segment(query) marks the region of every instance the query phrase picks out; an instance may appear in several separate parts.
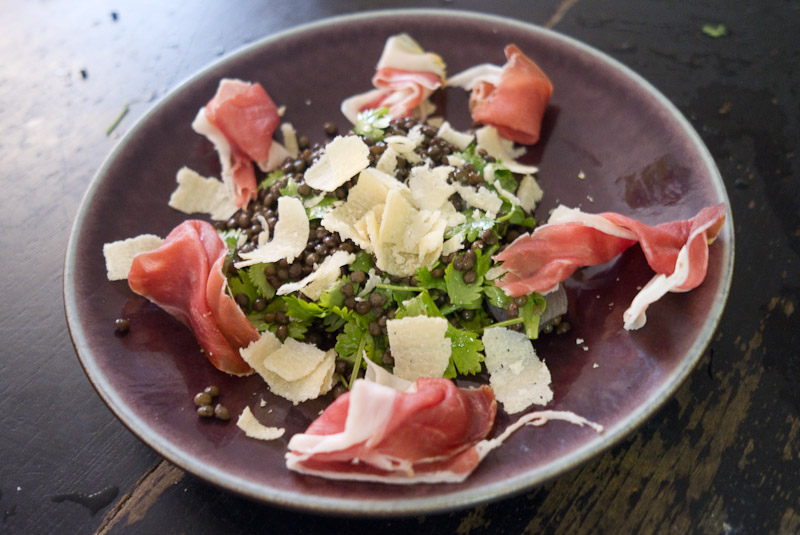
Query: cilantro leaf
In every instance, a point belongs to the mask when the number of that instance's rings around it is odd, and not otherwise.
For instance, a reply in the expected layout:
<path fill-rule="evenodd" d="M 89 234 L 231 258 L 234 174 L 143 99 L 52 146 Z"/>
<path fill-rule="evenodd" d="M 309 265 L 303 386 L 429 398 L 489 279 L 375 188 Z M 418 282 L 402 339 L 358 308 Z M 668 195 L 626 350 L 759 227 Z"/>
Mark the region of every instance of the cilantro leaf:
<path fill-rule="evenodd" d="M 452 262 L 445 269 L 444 279 L 446 284 L 447 293 L 450 298 L 451 304 L 466 309 L 475 309 L 481 306 L 482 300 L 481 285 L 482 281 L 477 281 L 472 284 L 467 284 L 463 279 L 463 272 L 456 270 Z"/>
<path fill-rule="evenodd" d="M 362 251 L 356 254 L 356 258 L 353 263 L 350 264 L 349 269 L 351 273 L 355 271 L 362 271 L 366 274 L 373 266 L 371 255 L 366 252 Z"/>
<path fill-rule="evenodd" d="M 707 23 L 702 26 L 702 32 L 710 37 L 714 38 L 718 38 L 727 35 L 727 29 L 726 25 L 722 24 L 713 25 Z"/>
<path fill-rule="evenodd" d="M 513 302 L 513 299 L 506 294 L 503 290 L 497 287 L 493 281 L 489 281 L 483 286 L 482 290 L 487 299 L 488 303 L 493 306 L 498 308 L 505 309 Z"/>
<path fill-rule="evenodd" d="M 427 291 L 423 291 L 413 298 L 405 302 L 397 311 L 395 317 L 397 319 L 422 315 L 429 317 L 444 317 Z"/>
<path fill-rule="evenodd" d="M 316 303 L 305 301 L 293 295 L 288 295 L 282 297 L 287 309 L 286 314 L 291 317 L 301 322 L 308 322 L 316 318 L 324 318 L 328 312 Z"/>
<path fill-rule="evenodd" d="M 496 168 L 494 172 L 495 179 L 503 189 L 513 194 L 515 194 L 518 188 L 519 184 L 511 171 L 505 168 Z"/>
<path fill-rule="evenodd" d="M 482 212 L 476 217 L 473 210 L 461 212 L 467 217 L 465 222 L 450 228 L 444 233 L 444 238 L 448 239 L 460 233 L 462 234 L 462 238 L 472 242 L 476 240 L 480 234 L 486 230 L 494 228 L 498 221 L 487 216 Z"/>
<path fill-rule="evenodd" d="M 423 267 L 418 269 L 416 276 L 417 283 L 417 287 L 428 289 L 436 289 L 442 291 L 446 291 L 446 284 L 444 278 L 442 277 L 435 278 L 427 267 Z"/>
<path fill-rule="evenodd" d="M 276 169 L 267 175 L 263 181 L 258 185 L 258 190 L 266 189 L 279 182 L 284 178 L 284 174 L 282 170 Z"/>
<path fill-rule="evenodd" d="M 292 178 L 288 178 L 286 186 L 279 189 L 282 196 L 291 196 L 301 198 L 298 188 L 299 188 L 299 183 Z"/>
<path fill-rule="evenodd" d="M 265 271 L 266 263 L 259 263 L 246 268 L 247 276 L 249 280 L 257 290 L 261 297 L 268 299 L 272 299 L 275 295 L 276 289 L 269 284 Z"/>
<path fill-rule="evenodd" d="M 322 219 L 328 211 L 332 209 L 336 199 L 332 197 L 324 197 L 315 204 L 306 208 L 307 216 L 309 220 Z"/>
<path fill-rule="evenodd" d="M 526 336 L 530 339 L 534 339 L 538 338 L 540 317 L 544 313 L 546 306 L 546 301 L 539 293 L 533 293 L 528 295 L 525 305 L 519 308 L 519 317 L 522 318 L 526 332 Z"/>
<path fill-rule="evenodd" d="M 357 352 L 362 343 L 362 341 L 367 332 L 354 322 L 345 323 L 344 329 L 337 336 L 337 341 L 334 348 L 337 353 L 339 358 L 351 364 L 355 363 Z"/>
<path fill-rule="evenodd" d="M 450 325 L 448 328 L 445 336 L 451 339 L 451 361 L 458 374 L 467 375 L 475 374 L 481 372 L 481 363 L 485 359 L 481 352 L 485 349 L 477 333 L 460 330 Z"/>
<path fill-rule="evenodd" d="M 228 277 L 228 284 L 231 295 L 235 297 L 236 295 L 243 294 L 247 295 L 251 303 L 257 298 L 259 297 L 259 293 L 254 284 L 250 280 L 245 270 L 239 270 L 236 276 Z"/>
<path fill-rule="evenodd" d="M 357 134 L 374 141 L 382 140 L 384 136 L 384 130 L 390 126 L 391 117 L 388 114 L 388 107 L 366 110 L 358 114 L 354 127 L 354 132 Z"/>

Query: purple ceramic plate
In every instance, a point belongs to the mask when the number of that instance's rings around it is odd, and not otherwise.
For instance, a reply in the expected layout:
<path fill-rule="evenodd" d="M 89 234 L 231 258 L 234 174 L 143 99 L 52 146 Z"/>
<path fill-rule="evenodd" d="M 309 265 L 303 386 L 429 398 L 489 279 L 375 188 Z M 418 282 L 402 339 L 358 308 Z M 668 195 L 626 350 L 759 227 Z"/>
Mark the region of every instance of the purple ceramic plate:
<path fill-rule="evenodd" d="M 552 31 L 502 18 L 461 12 L 416 10 L 379 12 L 333 19 L 296 28 L 260 41 L 210 66 L 163 98 L 122 140 L 95 177 L 80 209 L 68 248 L 65 269 L 66 314 L 77 354 L 93 385 L 118 418 L 143 441 L 173 463 L 214 484 L 263 502 L 310 511 L 362 515 L 422 514 L 472 505 L 512 495 L 566 472 L 613 445 L 657 410 L 693 368 L 716 328 L 729 288 L 734 260 L 731 218 L 711 248 L 708 275 L 701 287 L 687 294 L 670 294 L 649 309 L 647 326 L 632 333 L 622 329 L 622 313 L 639 287 L 652 276 L 638 248 L 633 248 L 609 265 L 579 272 L 569 283 L 571 333 L 544 337 L 535 346 L 551 368 L 555 397 L 549 408 L 573 411 L 605 426 L 605 434 L 561 422 L 519 430 L 462 484 L 399 486 L 329 481 L 288 472 L 283 460 L 289 436 L 304 429 L 331 398 L 294 406 L 271 395 L 259 377 L 233 378 L 216 371 L 203 357 L 189 331 L 156 307 L 131 293 L 125 282 L 106 281 L 102 244 L 144 233 L 164 236 L 187 216 L 166 207 L 176 172 L 184 164 L 208 176 L 218 173 L 217 158 L 210 145 L 189 127 L 198 109 L 212 97 L 222 76 L 261 82 L 297 129 L 318 142 L 325 139 L 321 124 L 330 120 L 346 125 L 338 107 L 343 98 L 367 90 L 386 37 L 407 31 L 426 49 L 441 54 L 451 74 L 481 62 L 504 64 L 503 47 L 513 41 L 551 77 L 555 91 L 544 120 L 542 139 L 524 159 L 539 166 L 545 201 L 537 213 L 542 219 L 558 202 L 590 211 L 616 211 L 651 223 L 690 218 L 705 206 L 729 201 L 712 158 L 691 126 L 659 92 L 624 66 L 589 47 Z M 270 443 L 247 438 L 235 425 L 198 419 L 191 400 L 194 394 L 212 382 L 221 388 L 224 402 L 235 416 L 248 404 L 263 423 L 287 427 L 285 438 Z M 470 127 L 466 93 L 449 88 L 436 100 L 455 127 Z M 115 336 L 113 322 L 119 316 L 130 317 L 133 328 L 126 337 Z M 511 419 L 500 412 L 497 429 L 501 430 Z"/>

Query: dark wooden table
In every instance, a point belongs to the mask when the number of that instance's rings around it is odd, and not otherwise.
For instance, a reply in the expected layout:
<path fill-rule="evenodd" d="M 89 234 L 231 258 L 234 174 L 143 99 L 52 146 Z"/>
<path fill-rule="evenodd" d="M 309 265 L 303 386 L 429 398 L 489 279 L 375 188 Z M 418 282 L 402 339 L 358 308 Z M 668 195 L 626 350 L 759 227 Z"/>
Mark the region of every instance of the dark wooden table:
<path fill-rule="evenodd" d="M 0 203 L 4 232 L 0 233 L 0 281 L 2 285 L 0 383 L 0 533 L 464 533 L 703 533 L 800 533 L 800 272 L 800 92 L 800 1 L 699 1 L 689 2 L 589 0 L 395 2 L 355 0 L 336 2 L 223 1 L 169 3 L 125 1 L 51 2 L 8 2 L 0 19 Z M 610 451 L 557 480 L 513 498 L 473 509 L 420 518 L 386 519 L 337 519 L 294 513 L 254 503 L 211 486 L 164 461 L 123 427 L 94 392 L 75 357 L 64 318 L 61 293 L 65 246 L 79 202 L 97 168 L 123 132 L 172 87 L 218 57 L 271 33 L 311 20 L 365 9 L 420 6 L 482 10 L 550 27 L 608 53 L 647 78 L 689 118 L 715 157 L 729 191 L 736 231 L 736 266 L 731 295 L 718 331 L 694 372 L 671 400 L 641 428 Z M 105 131 L 128 102 L 131 109 L 110 137 Z M 728 32 L 716 38 L 702 31 L 704 24 L 724 24 Z"/>

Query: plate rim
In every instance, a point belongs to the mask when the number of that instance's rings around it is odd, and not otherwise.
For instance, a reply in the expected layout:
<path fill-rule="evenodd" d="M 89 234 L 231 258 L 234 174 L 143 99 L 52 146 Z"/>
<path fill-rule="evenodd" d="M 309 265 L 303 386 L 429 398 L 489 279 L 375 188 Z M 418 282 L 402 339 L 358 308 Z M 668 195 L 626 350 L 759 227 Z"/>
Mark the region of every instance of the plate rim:
<path fill-rule="evenodd" d="M 731 289 L 735 252 L 732 210 L 724 183 L 712 155 L 695 129 L 671 101 L 642 76 L 611 56 L 583 42 L 552 29 L 502 16 L 469 10 L 434 8 L 410 8 L 406 9 L 382 9 L 322 18 L 265 36 L 205 65 L 171 88 L 162 98 L 139 117 L 117 142 L 92 178 L 83 196 L 70 233 L 65 256 L 63 282 L 63 297 L 68 329 L 76 355 L 88 379 L 101 398 L 120 422 L 140 440 L 168 461 L 202 479 L 237 494 L 262 502 L 298 511 L 353 516 L 396 516 L 438 513 L 474 506 L 513 496 L 523 491 L 543 484 L 599 456 L 619 443 L 652 416 L 670 399 L 696 366 L 718 326 Z M 74 284 L 78 237 L 91 202 L 109 168 L 130 139 L 156 114 L 171 102 L 170 96 L 190 85 L 210 70 L 263 47 L 299 34 L 345 23 L 406 16 L 432 16 L 485 22 L 510 26 L 554 40 L 585 53 L 624 75 L 657 101 L 660 107 L 674 119 L 691 142 L 711 176 L 715 194 L 726 204 L 727 216 L 720 237 L 726 248 L 716 254 L 726 254 L 722 262 L 720 275 L 721 287 L 714 299 L 701 331 L 687 352 L 693 357 L 682 362 L 663 383 L 649 405 L 641 405 L 624 417 L 614 429 L 602 435 L 599 448 L 596 440 L 589 441 L 556 461 L 512 479 L 469 490 L 458 490 L 440 496 L 368 502 L 347 498 L 311 496 L 294 491 L 278 490 L 235 477 L 222 470 L 202 464 L 181 449 L 155 435 L 148 436 L 147 422 L 136 416 L 120 398 L 103 373 L 91 367 L 95 362 L 80 322 Z"/>

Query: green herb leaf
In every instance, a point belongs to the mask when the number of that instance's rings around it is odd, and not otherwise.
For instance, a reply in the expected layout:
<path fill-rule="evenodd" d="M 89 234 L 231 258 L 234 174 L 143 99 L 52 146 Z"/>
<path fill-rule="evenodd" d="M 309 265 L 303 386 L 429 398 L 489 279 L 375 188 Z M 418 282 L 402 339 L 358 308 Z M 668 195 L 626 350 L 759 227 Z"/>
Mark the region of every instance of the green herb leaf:
<path fill-rule="evenodd" d="M 412 317 L 422 315 L 429 317 L 444 317 L 427 291 L 423 291 L 413 298 L 401 305 L 396 313 L 395 318 L 400 319 L 406 317 Z"/>
<path fill-rule="evenodd" d="M 476 217 L 473 210 L 461 212 L 467 217 L 465 223 L 449 228 L 444 235 L 445 240 L 451 238 L 459 233 L 462 233 L 462 238 L 472 242 L 476 240 L 480 234 L 486 230 L 494 228 L 498 221 L 487 216 L 483 213 L 479 211 L 480 215 Z"/>
<path fill-rule="evenodd" d="M 497 287 L 493 281 L 489 281 L 483 286 L 482 290 L 489 304 L 498 308 L 505 309 L 513 302 L 513 299 L 506 294 L 503 290 Z"/>
<path fill-rule="evenodd" d="M 315 302 L 307 302 L 293 295 L 288 295 L 282 297 L 287 309 L 286 311 L 287 315 L 301 322 L 309 322 L 315 318 L 324 318 L 328 312 Z"/>
<path fill-rule="evenodd" d="M 332 209 L 336 199 L 332 197 L 323 197 L 318 203 L 306 208 L 307 216 L 309 220 L 322 219 L 328 211 Z"/>
<path fill-rule="evenodd" d="M 269 284 L 265 271 L 266 264 L 262 263 L 259 263 L 246 268 L 247 276 L 260 295 L 262 297 L 269 300 L 275 296 L 276 289 Z"/>
<path fill-rule="evenodd" d="M 417 283 L 417 287 L 427 289 L 436 289 L 442 291 L 446 291 L 446 284 L 443 277 L 435 278 L 432 275 L 430 269 L 423 267 L 418 269 L 416 276 Z M 437 266 L 441 264 L 437 264 Z"/>
<path fill-rule="evenodd" d="M 301 196 L 298 191 L 299 185 L 293 178 L 289 178 L 285 187 L 279 189 L 282 196 L 291 196 L 301 198 Z"/>
<path fill-rule="evenodd" d="M 527 338 L 532 339 L 538 338 L 540 317 L 544 313 L 546 306 L 546 300 L 538 293 L 533 293 L 528 295 L 525 305 L 519 308 L 519 317 L 522 318 L 526 333 Z"/>
<path fill-rule="evenodd" d="M 342 331 L 337 336 L 337 341 L 335 345 L 335 349 L 339 358 L 354 365 L 356 358 L 356 354 L 367 331 L 361 328 L 354 322 L 350 322 L 345 325 Z"/>
<path fill-rule="evenodd" d="M 260 190 L 268 188 L 281 181 L 285 176 L 282 170 L 276 169 L 268 174 L 263 181 L 259 184 L 257 189 Z"/>
<path fill-rule="evenodd" d="M 356 258 L 352 264 L 350 264 L 349 270 L 351 273 L 355 271 L 362 271 L 366 273 L 373 267 L 372 258 L 370 254 L 366 252 L 362 251 L 356 254 Z"/>
<path fill-rule="evenodd" d="M 388 114 L 388 107 L 384 107 L 376 109 L 366 110 L 358 114 L 354 127 L 354 132 L 357 134 L 374 141 L 382 140 L 384 136 L 384 130 L 390 126 L 391 117 Z"/>
<path fill-rule="evenodd" d="M 450 298 L 451 304 L 464 309 L 476 309 L 480 307 L 482 303 L 482 294 L 481 290 L 482 280 L 482 276 L 472 284 L 467 284 L 463 279 L 463 272 L 456 270 L 452 262 L 445 269 L 444 281 L 445 279 L 447 293 Z"/>
<path fill-rule="evenodd" d="M 484 359 L 482 352 L 484 348 L 478 334 L 460 330 L 450 325 L 446 333 L 446 337 L 450 338 L 452 350 L 451 355 L 451 361 L 458 374 L 467 375 L 475 374 L 481 372 L 481 363 Z"/>
<path fill-rule="evenodd" d="M 703 33 L 710 37 L 714 38 L 718 38 L 727 35 L 727 28 L 725 24 L 717 24 L 715 25 L 706 23 L 702 27 Z"/>
<path fill-rule="evenodd" d="M 504 168 L 497 168 L 494 172 L 495 179 L 503 189 L 513 194 L 517 192 L 519 184 L 512 172 Z"/>

